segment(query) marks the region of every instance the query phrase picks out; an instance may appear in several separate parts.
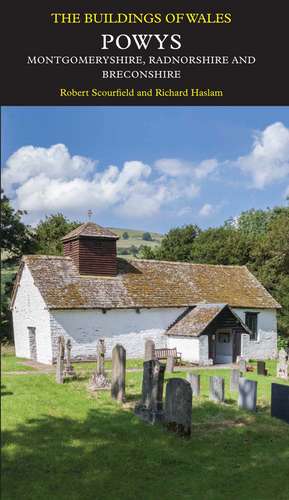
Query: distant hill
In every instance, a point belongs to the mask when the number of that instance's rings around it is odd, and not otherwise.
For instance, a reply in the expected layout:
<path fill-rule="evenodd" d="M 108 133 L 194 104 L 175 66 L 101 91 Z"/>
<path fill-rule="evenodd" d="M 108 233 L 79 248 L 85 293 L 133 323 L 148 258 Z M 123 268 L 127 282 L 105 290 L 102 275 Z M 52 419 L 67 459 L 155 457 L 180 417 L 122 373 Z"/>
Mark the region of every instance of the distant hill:
<path fill-rule="evenodd" d="M 130 251 L 132 247 L 135 247 L 138 251 L 142 245 L 146 245 L 151 247 L 155 247 L 160 245 L 163 235 L 159 233 L 152 232 L 144 230 L 138 230 L 122 228 L 115 228 L 111 227 L 107 229 L 109 229 L 120 237 L 117 243 L 118 255 L 122 256 L 126 258 L 134 257 L 139 252 Z M 151 241 L 143 240 L 143 233 L 149 233 L 152 239 Z M 123 233 L 127 233 L 129 237 L 127 239 L 123 238 Z"/>

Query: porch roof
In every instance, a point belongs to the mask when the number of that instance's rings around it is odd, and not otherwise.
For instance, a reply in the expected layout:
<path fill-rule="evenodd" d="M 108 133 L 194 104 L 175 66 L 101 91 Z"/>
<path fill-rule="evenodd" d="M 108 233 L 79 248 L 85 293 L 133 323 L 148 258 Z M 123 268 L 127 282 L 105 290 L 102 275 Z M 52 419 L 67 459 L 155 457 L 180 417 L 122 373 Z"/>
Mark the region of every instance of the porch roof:
<path fill-rule="evenodd" d="M 179 316 L 175 322 L 167 328 L 166 335 L 171 336 L 177 336 L 196 337 L 200 336 L 217 317 L 226 310 L 232 316 L 236 324 L 242 327 L 246 333 L 251 334 L 250 330 L 234 312 L 228 304 L 214 304 L 202 303 L 193 308 L 191 307 L 187 308 L 185 312 Z"/>

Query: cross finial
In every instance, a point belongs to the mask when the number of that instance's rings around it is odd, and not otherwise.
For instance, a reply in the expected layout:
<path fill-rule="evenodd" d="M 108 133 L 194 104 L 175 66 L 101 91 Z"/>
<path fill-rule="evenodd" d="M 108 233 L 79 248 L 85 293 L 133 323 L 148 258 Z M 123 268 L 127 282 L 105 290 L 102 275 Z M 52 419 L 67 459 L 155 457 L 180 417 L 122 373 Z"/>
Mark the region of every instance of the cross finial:
<path fill-rule="evenodd" d="M 88 212 L 88 218 L 90 222 L 93 213 L 91 209 L 89 209 Z"/>

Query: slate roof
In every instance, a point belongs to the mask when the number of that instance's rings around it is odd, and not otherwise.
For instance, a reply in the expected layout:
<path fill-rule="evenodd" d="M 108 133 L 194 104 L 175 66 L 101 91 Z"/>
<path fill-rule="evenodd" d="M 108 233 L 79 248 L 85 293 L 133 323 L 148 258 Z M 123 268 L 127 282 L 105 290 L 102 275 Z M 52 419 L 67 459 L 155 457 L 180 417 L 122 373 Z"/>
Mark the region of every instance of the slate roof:
<path fill-rule="evenodd" d="M 79 226 L 75 229 L 71 231 L 62 238 L 62 241 L 65 241 L 79 237 L 91 237 L 116 239 L 120 238 L 117 235 L 108 229 L 91 222 L 87 222 Z"/>
<path fill-rule="evenodd" d="M 50 256 L 32 255 L 23 257 L 23 263 L 27 264 L 34 281 L 49 308 L 54 309 L 128 308 L 135 307 L 153 308 L 158 307 L 183 307 L 192 306 L 203 302 L 220 304 L 221 303 L 236 307 L 267 308 L 279 308 L 280 306 L 251 273 L 243 266 L 225 266 L 146 260 L 131 260 L 117 259 L 118 267 L 118 274 L 114 277 L 92 276 L 80 276 L 71 258 Z"/>
<path fill-rule="evenodd" d="M 212 322 L 223 310 L 227 308 L 239 324 L 249 333 L 251 332 L 244 323 L 235 314 L 227 304 L 200 304 L 193 308 L 189 308 L 166 330 L 166 335 L 171 336 L 180 336 L 197 337 L 201 335 Z"/>

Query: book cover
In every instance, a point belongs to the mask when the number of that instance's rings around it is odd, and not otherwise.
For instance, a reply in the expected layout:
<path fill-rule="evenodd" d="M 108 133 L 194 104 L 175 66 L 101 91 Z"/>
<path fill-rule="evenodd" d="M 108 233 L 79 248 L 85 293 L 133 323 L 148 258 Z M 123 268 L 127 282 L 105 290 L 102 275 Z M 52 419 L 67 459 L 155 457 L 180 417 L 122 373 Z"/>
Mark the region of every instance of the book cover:
<path fill-rule="evenodd" d="M 288 497 L 289 305 L 289 191 L 288 6 L 279 0 L 270 4 L 248 1 L 105 1 L 56 0 L 37 2 L 28 1 L 2 5 L 1 152 L 1 278 L 1 392 L 3 412 L 2 499 L 168 500 L 179 499 L 214 500 L 284 500 Z"/>

